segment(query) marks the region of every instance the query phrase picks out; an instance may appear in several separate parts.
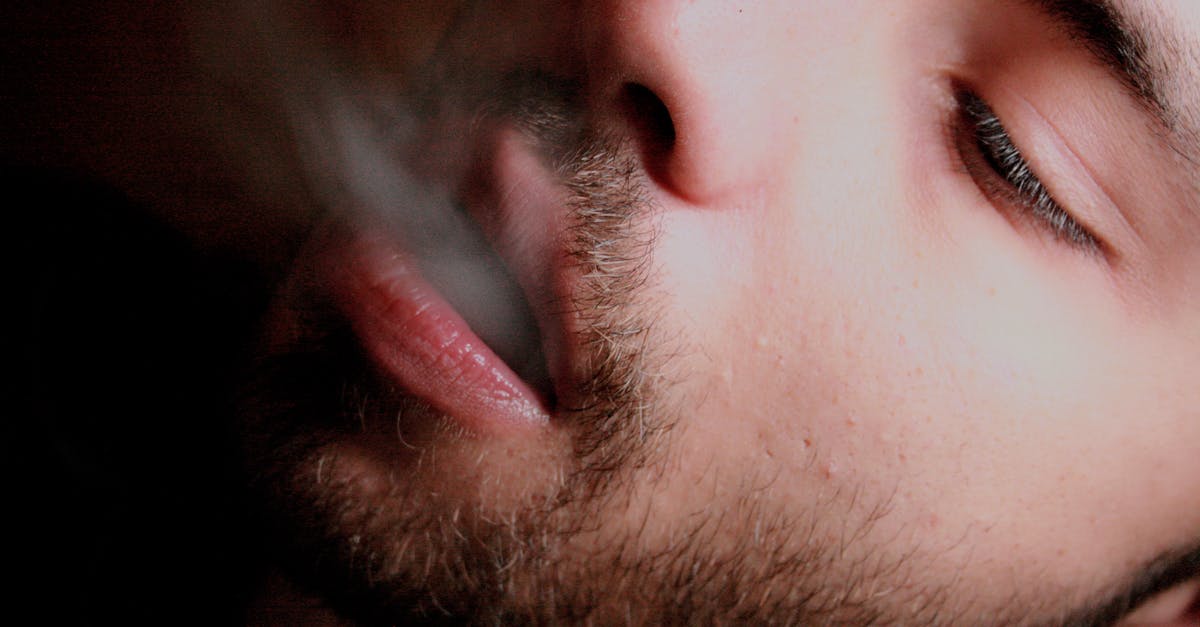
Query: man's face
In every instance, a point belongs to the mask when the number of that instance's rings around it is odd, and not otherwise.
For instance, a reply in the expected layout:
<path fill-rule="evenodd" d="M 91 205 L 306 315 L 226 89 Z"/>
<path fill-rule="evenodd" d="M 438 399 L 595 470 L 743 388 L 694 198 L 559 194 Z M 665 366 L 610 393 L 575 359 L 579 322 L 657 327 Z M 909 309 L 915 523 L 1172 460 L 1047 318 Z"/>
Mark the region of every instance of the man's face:
<path fill-rule="evenodd" d="M 1200 545 L 1200 262 L 1197 163 L 1200 6 L 1189 2 L 901 2 L 504 2 L 263 10 L 227 19 L 253 47 L 254 63 L 207 41 L 223 19 L 197 13 L 199 56 L 242 88 L 220 116 L 280 120 L 284 148 L 261 148 L 305 181 L 296 214 L 311 234 L 288 271 L 263 338 L 266 355 L 245 402 L 248 453 L 289 568 L 347 612 L 365 617 L 638 621 L 781 618 L 784 622 L 1048 622 L 1106 620 L 1195 574 L 1173 559 Z M 1181 616 L 1194 600 L 1182 592 L 1146 618 Z M 245 172 L 288 170 L 246 160 Z"/>

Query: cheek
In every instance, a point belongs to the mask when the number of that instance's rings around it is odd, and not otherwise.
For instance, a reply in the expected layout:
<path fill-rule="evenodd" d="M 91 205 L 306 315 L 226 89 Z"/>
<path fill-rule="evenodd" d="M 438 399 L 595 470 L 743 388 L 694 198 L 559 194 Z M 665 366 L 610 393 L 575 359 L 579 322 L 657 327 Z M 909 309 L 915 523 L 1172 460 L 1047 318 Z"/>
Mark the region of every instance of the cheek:
<path fill-rule="evenodd" d="M 912 532 L 951 551 L 950 561 L 1005 553 L 1017 567 L 1038 570 L 1054 581 L 1070 581 L 1162 549 L 1186 527 L 1200 523 L 1163 515 L 1169 511 L 1200 512 L 1193 485 L 1166 477 L 1200 477 L 1200 465 L 1182 449 L 1200 435 L 1199 421 L 1181 418 L 1180 403 L 1197 402 L 1161 392 L 1185 389 L 1177 373 L 1190 371 L 1163 358 L 1171 343 L 1131 325 L 1094 285 L 1074 284 L 1046 274 L 1033 257 L 1014 255 L 1006 241 L 971 236 L 971 250 L 931 242 L 897 222 L 878 229 L 838 211 L 804 214 L 803 229 L 791 220 L 760 221 L 766 199 L 727 214 L 671 214 L 657 258 L 667 298 L 664 318 L 688 343 L 677 367 L 676 402 L 688 409 L 681 468 L 690 480 L 719 468 L 729 476 L 788 477 L 774 488 L 797 508 L 828 488 L 864 490 L 893 504 L 886 533 Z"/>
<path fill-rule="evenodd" d="M 1180 398 L 1179 390 L 1196 390 L 1184 378 L 1197 367 L 1175 363 L 1181 349 L 1151 323 L 1137 325 L 1122 313 L 1109 293 L 1085 282 L 1063 281 L 1036 258 L 1009 251 L 1007 240 L 972 239 L 972 251 L 931 245 L 919 256 L 885 238 L 854 253 L 850 262 L 808 272 L 826 278 L 793 301 L 793 351 L 802 367 L 788 372 L 770 394 L 789 418 L 811 432 L 824 461 L 816 466 L 819 479 L 840 471 L 844 483 L 892 496 L 897 529 L 918 529 L 932 540 L 969 537 L 974 555 L 1009 555 L 1014 565 L 1042 571 L 1051 582 L 1071 582 L 1160 551 L 1200 525 L 1196 486 L 1200 469 L 1190 445 L 1200 434 L 1198 423 L 1187 416 L 1197 399 Z"/>
<path fill-rule="evenodd" d="M 655 262 L 662 300 L 657 317 L 680 349 L 667 374 L 671 400 L 685 415 L 677 438 L 675 506 L 696 509 L 698 478 L 735 492 L 765 476 L 782 505 L 797 510 L 830 494 L 868 494 L 893 505 L 879 538 L 918 533 L 925 549 L 946 551 L 946 567 L 981 557 L 1037 573 L 1057 582 L 1083 579 L 1144 555 L 1199 523 L 1165 515 L 1169 511 L 1200 512 L 1195 481 L 1165 481 L 1163 477 L 1200 477 L 1200 464 L 1183 449 L 1200 436 L 1200 420 L 1185 420 L 1181 407 L 1196 407 L 1200 399 L 1179 399 L 1177 391 L 1197 389 L 1181 379 L 1198 364 L 1173 365 L 1161 355 L 1181 348 L 1122 317 L 1112 296 L 1095 283 L 1074 281 L 1011 233 L 1004 219 L 981 219 L 978 206 L 958 207 L 938 193 L 913 196 L 911 178 L 898 171 L 908 155 L 904 135 L 865 131 L 914 127 L 875 106 L 903 93 L 892 72 L 857 82 L 828 80 L 821 85 L 873 96 L 795 91 L 789 101 L 802 115 L 784 117 L 774 136 L 776 164 L 719 211 L 667 208 Z M 863 76 L 828 59 L 831 76 Z M 828 102 L 854 104 L 828 110 Z"/>
<path fill-rule="evenodd" d="M 923 273 L 944 281 L 912 295 L 913 326 L 909 344 L 929 361 L 921 385 L 895 397 L 900 446 L 909 450 L 909 462 L 896 471 L 902 476 L 920 479 L 924 489 L 913 493 L 911 505 L 957 522 L 978 540 L 977 551 L 1011 555 L 1014 563 L 1042 572 L 1048 583 L 1064 585 L 1126 566 L 1169 548 L 1200 527 L 1199 465 L 1190 445 L 1200 434 L 1200 424 L 1186 416 L 1196 400 L 1180 398 L 1179 390 L 1196 390 L 1180 373 L 1195 372 L 1195 363 L 1180 369 L 1171 355 L 1181 355 L 1181 348 L 1156 321 L 1131 319 L 1107 290 L 1083 280 L 1065 281 L 1041 260 L 1002 249 L 1003 244 L 980 238 L 981 255 L 959 254 Z"/>

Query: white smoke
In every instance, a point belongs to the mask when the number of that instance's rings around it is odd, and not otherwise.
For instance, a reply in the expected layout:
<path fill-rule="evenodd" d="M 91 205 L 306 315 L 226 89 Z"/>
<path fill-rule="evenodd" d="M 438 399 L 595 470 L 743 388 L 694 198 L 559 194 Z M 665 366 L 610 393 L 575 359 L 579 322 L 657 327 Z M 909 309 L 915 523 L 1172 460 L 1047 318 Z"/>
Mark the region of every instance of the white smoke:
<path fill-rule="evenodd" d="M 537 325 L 522 291 L 485 239 L 479 227 L 467 216 L 449 190 L 458 189 L 465 163 L 439 167 L 439 175 L 450 175 L 451 180 L 426 181 L 409 166 L 418 156 L 418 118 L 414 105 L 404 99 L 402 87 L 377 68 L 356 67 L 353 61 L 330 47 L 312 10 L 277 3 L 234 0 L 225 10 L 197 12 L 196 48 L 204 68 L 222 81 L 233 82 L 259 110 L 251 114 L 279 117 L 276 129 L 290 145 L 304 179 L 301 183 L 320 212 L 354 223 L 360 216 L 387 225 L 397 243 L 419 260 L 423 276 L 438 288 L 483 340 L 520 375 L 536 387 L 547 388 L 547 375 Z M 439 93 L 456 93 L 455 89 L 442 89 Z"/>

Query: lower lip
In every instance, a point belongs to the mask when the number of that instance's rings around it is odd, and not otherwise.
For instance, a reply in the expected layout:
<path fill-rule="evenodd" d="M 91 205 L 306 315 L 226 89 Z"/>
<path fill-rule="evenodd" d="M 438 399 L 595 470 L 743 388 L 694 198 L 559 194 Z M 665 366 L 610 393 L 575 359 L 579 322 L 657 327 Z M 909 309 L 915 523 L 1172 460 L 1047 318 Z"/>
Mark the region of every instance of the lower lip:
<path fill-rule="evenodd" d="M 381 237 L 368 231 L 354 234 L 349 244 L 334 255 L 338 258 L 324 267 L 337 276 L 330 277 L 343 310 L 369 354 L 402 388 L 453 418 L 469 431 L 490 433 L 546 425 L 550 414 L 544 402 L 471 330 L 466 322 L 438 292 L 421 277 L 414 262 Z"/>

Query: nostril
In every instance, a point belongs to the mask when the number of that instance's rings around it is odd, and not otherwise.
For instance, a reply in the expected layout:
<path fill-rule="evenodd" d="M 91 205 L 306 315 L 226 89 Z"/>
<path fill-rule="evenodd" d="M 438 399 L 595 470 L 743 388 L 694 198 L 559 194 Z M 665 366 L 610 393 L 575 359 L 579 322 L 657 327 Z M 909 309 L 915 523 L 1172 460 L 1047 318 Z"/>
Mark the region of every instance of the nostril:
<path fill-rule="evenodd" d="M 650 88 L 638 83 L 630 83 L 625 86 L 623 99 L 627 114 L 633 125 L 646 167 L 652 172 L 660 168 L 675 145 L 676 131 L 670 112 L 665 104 Z"/>

